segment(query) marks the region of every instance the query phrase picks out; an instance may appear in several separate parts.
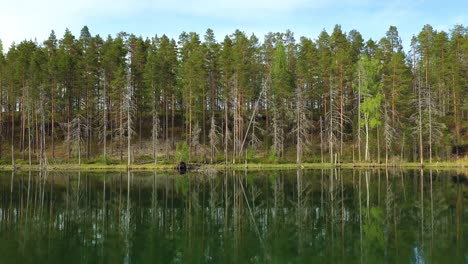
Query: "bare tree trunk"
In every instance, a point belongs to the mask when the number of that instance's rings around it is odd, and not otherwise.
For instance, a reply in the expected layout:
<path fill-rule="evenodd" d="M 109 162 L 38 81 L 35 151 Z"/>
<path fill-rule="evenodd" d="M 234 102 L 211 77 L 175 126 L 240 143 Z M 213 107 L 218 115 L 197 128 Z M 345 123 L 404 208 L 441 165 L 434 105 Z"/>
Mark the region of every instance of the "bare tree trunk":
<path fill-rule="evenodd" d="M 358 127 L 357 135 L 358 139 L 358 159 L 360 163 L 361 161 L 361 110 L 360 112 L 361 106 L 361 70 L 358 70 Z"/>
<path fill-rule="evenodd" d="M 51 135 L 52 153 L 52 159 L 55 159 L 55 107 L 54 92 L 55 82 L 53 82 L 51 92 Z"/>
<path fill-rule="evenodd" d="M 432 119 L 431 114 L 432 116 L 431 110 L 432 106 L 431 97 L 431 86 L 429 82 L 429 53 L 427 49 L 426 51 L 426 64 L 425 85 L 427 90 L 428 96 L 427 104 L 429 113 L 429 162 L 431 165 L 432 161 Z"/>
<path fill-rule="evenodd" d="M 212 111 L 211 116 L 212 114 L 211 120 L 210 131 L 209 135 L 210 141 L 210 164 L 214 163 L 213 162 L 213 159 L 216 147 L 216 129 L 215 122 L 214 113 L 212 110 L 211 113 Z"/>
<path fill-rule="evenodd" d="M 154 162 L 155 166 L 157 164 L 156 149 L 157 132 L 155 130 L 155 122 L 157 118 L 156 108 L 154 105 L 153 110 L 153 122 L 152 137 L 153 155 Z M 154 103 L 155 105 L 155 102 Z"/>
<path fill-rule="evenodd" d="M 419 122 L 418 127 L 419 125 L 419 143 L 420 165 L 423 166 L 423 149 L 422 130 L 422 107 L 421 89 L 421 85 L 419 82 L 418 89 L 418 108 L 419 118 Z"/>
<path fill-rule="evenodd" d="M 171 119 L 172 124 L 171 131 L 171 136 L 172 146 L 173 148 L 175 144 L 174 139 L 175 121 L 175 107 L 176 101 L 175 96 L 176 95 L 172 94 L 172 121 Z M 167 154 L 167 160 L 168 158 L 168 152 Z"/>
<path fill-rule="evenodd" d="M 31 102 L 29 96 L 29 88 L 30 87 L 26 88 L 26 104 L 27 118 L 28 136 L 28 158 L 29 170 L 31 170 L 32 166 L 31 144 Z"/>
<path fill-rule="evenodd" d="M 68 98 L 67 103 L 67 135 L 67 139 L 71 139 L 70 138 L 71 134 L 70 133 L 70 106 L 70 98 Z M 67 145 L 67 160 L 69 161 L 71 153 L 71 151 L 70 140 L 69 140 L 68 140 Z"/>
<path fill-rule="evenodd" d="M 298 164 L 302 164 L 303 148 L 304 143 L 303 140 L 305 125 L 304 122 L 305 120 L 303 91 L 302 90 L 302 85 L 300 82 L 297 88 L 296 109 L 296 120 L 297 124 L 296 130 L 297 128 L 296 135 L 296 162 Z"/>
<path fill-rule="evenodd" d="M 239 153 L 241 153 L 243 152 L 243 148 L 245 144 L 250 128 L 254 122 L 255 116 L 257 113 L 260 101 L 262 98 L 265 92 L 265 87 L 262 87 L 262 89 L 259 95 L 259 97 L 256 101 L 254 105 L 254 108 L 251 115 L 244 137 L 239 149 Z M 213 117 L 213 125 L 214 123 L 214 115 Z M 255 128 L 254 126 L 253 129 Z"/>
<path fill-rule="evenodd" d="M 380 164 L 380 139 L 379 128 L 377 125 L 376 129 L 377 137 L 377 163 Z"/>
<path fill-rule="evenodd" d="M 339 110 L 340 116 L 340 145 L 339 162 L 341 162 L 341 160 L 343 152 L 343 141 L 344 131 L 343 133 L 344 125 L 344 114 L 343 110 L 344 106 L 343 99 L 344 95 L 343 90 L 343 66 L 341 63 L 340 68 L 340 112 Z"/>
<path fill-rule="evenodd" d="M 192 143 L 191 145 L 192 137 L 192 86 L 191 81 L 190 79 L 189 88 L 189 94 L 188 113 L 187 136 L 187 140 L 189 148 L 189 160 L 190 162 L 192 151 Z"/>
<path fill-rule="evenodd" d="M 390 133 L 391 129 L 389 128 L 395 128 L 389 123 L 391 123 L 391 119 L 389 115 L 388 114 L 388 104 L 387 100 L 385 100 L 384 107 L 384 135 L 385 145 L 384 143 L 385 149 L 385 167 L 388 167 L 388 162 L 389 150 L 391 149 L 392 141 Z"/>
<path fill-rule="evenodd" d="M 320 117 L 320 145 L 321 159 L 321 163 L 324 163 L 323 142 L 323 130 L 322 117 Z"/>
<path fill-rule="evenodd" d="M 104 162 L 108 163 L 107 162 L 107 83 L 106 76 L 104 81 L 103 102 L 103 156 Z"/>
<path fill-rule="evenodd" d="M 123 124 L 123 112 L 124 102 L 123 95 L 121 95 L 121 105 L 119 111 L 119 131 L 119 144 L 120 160 L 122 163 L 123 159 L 123 152 L 122 148 L 123 140 L 123 129 L 124 131 Z"/>
<path fill-rule="evenodd" d="M 40 158 L 41 164 L 41 168 L 45 168 L 47 165 L 48 164 L 46 152 L 46 139 L 45 122 L 45 118 L 44 99 L 44 95 L 42 95 L 41 98 L 41 126 L 42 136 L 41 143 L 42 141 L 41 148 L 41 160 Z"/>
<path fill-rule="evenodd" d="M 154 163 L 157 164 L 157 150 L 158 138 L 160 131 L 160 127 L 158 114 L 156 109 L 156 105 L 154 102 L 153 108 L 153 112 L 152 131 L 152 139 L 153 153 Z M 155 96 L 155 103 L 156 101 L 156 94 Z"/>
<path fill-rule="evenodd" d="M 206 145 L 206 100 L 205 89 L 205 85 L 202 85 L 202 132 L 203 140 L 202 138 L 203 145 Z M 212 104 L 211 107 L 213 107 Z"/>
<path fill-rule="evenodd" d="M 224 117 L 225 121 L 224 123 L 225 127 L 224 136 L 224 154 L 225 162 L 227 165 L 228 157 L 228 129 L 229 131 L 228 124 L 228 116 L 229 108 L 228 103 L 229 105 L 228 90 L 228 79 L 226 79 L 225 88 L 225 93 L 224 97 L 225 101 L 224 106 L 224 112 L 225 116 Z"/>
<path fill-rule="evenodd" d="M 166 159 L 168 159 L 169 155 L 169 148 L 168 144 L 169 138 L 169 132 L 168 134 L 169 128 L 169 112 L 167 91 L 166 91 L 164 96 L 164 100 L 165 124 L 164 123 L 165 131 L 165 137 L 164 135 L 165 141 L 165 145 Z"/>
<path fill-rule="evenodd" d="M 14 110 L 15 110 L 12 106 L 11 111 L 11 155 L 13 170 L 15 167 L 15 163 L 14 146 L 14 136 L 15 124 L 14 119 L 15 121 L 14 114 Z"/>
<path fill-rule="evenodd" d="M 237 154 L 236 150 L 237 144 L 237 135 L 238 129 L 237 124 L 238 126 L 237 118 L 237 114 L 238 108 L 236 100 L 238 99 L 237 96 L 237 84 L 235 84 L 234 89 L 234 104 L 233 102 L 234 110 L 233 131 L 233 144 L 232 161 L 234 165 L 236 162 Z"/>
<path fill-rule="evenodd" d="M 428 91 L 428 100 L 427 105 L 428 103 L 429 117 L 429 139 L 429 163 L 432 164 L 432 107 L 431 90 L 430 86 L 427 87 Z"/>
<path fill-rule="evenodd" d="M 366 137 L 365 154 L 365 161 L 368 162 L 370 157 L 369 150 L 369 118 L 367 113 L 364 114 L 365 121 Z"/>
<path fill-rule="evenodd" d="M 414 76 L 413 76 L 415 84 L 416 85 L 417 85 L 418 93 L 418 107 L 419 125 L 418 123 L 419 131 L 419 144 L 420 166 L 423 166 L 423 150 L 422 129 L 422 108 L 421 103 L 422 105 L 421 99 L 422 101 L 421 92 L 421 85 L 420 76 L 417 74 L 416 69 L 416 52 L 413 47 L 413 72 Z M 417 80 L 417 84 L 416 83 Z"/>
<path fill-rule="evenodd" d="M 86 90 L 86 128 L 87 126 L 86 133 L 86 159 L 89 159 L 91 150 L 91 141 L 90 143 L 91 137 L 91 122 L 90 120 L 91 112 L 89 104 L 89 87 L 87 87 Z"/>
<path fill-rule="evenodd" d="M 0 80 L 0 159 L 2 158 L 2 154 L 3 140 L 4 136 L 3 138 L 4 133 L 3 128 L 3 85 L 1 77 Z"/>
<path fill-rule="evenodd" d="M 25 109 L 26 105 L 24 92 L 25 86 L 23 88 L 23 94 L 21 98 L 21 136 L 20 149 L 23 161 L 25 158 L 25 137 L 26 131 L 25 133 L 26 127 L 26 118 L 27 120 L 26 114 L 27 116 Z"/>
<path fill-rule="evenodd" d="M 335 163 L 333 161 L 333 100 L 332 91 L 332 87 L 330 84 L 330 106 L 329 131 L 329 137 L 328 142 L 329 140 L 329 146 L 330 162 L 331 164 Z"/>
<path fill-rule="evenodd" d="M 143 146 L 142 141 L 142 126 L 143 122 L 142 117 L 142 111 L 140 111 L 142 110 L 138 111 L 139 121 L 139 140 L 138 138 L 139 144 L 139 148 L 141 152 Z"/>
<path fill-rule="evenodd" d="M 39 131 L 38 118 L 38 114 L 37 110 L 31 110 L 35 126 L 34 133 L 36 137 L 36 139 L 34 142 L 35 148 L 33 145 L 33 153 L 37 154 L 38 152 L 40 142 L 39 139 Z M 36 104 L 35 103 L 33 108 L 32 106 L 33 109 L 36 108 Z M 35 155 L 38 157 L 39 157 L 39 155 Z"/>
<path fill-rule="evenodd" d="M 132 116 L 131 118 L 130 100 L 131 100 L 130 98 L 126 99 L 130 101 L 128 102 L 127 119 L 127 169 L 129 169 L 131 164 L 131 120 Z"/>
<path fill-rule="evenodd" d="M 77 138 L 78 136 L 78 164 L 81 165 L 81 140 L 82 138 L 81 131 L 82 133 L 81 129 L 82 125 L 81 124 L 81 118 L 82 117 L 78 116 L 78 125 L 77 130 L 78 134 Z"/>

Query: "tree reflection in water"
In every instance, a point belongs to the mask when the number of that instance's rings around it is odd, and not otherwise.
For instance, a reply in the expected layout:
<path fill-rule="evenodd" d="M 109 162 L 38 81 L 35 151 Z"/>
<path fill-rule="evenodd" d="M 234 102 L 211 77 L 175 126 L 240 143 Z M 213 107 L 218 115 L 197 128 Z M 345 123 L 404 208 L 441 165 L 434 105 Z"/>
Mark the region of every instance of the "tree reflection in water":
<path fill-rule="evenodd" d="M 83 262 L 110 263 L 180 263 L 187 262 L 210 263 L 262 263 L 266 262 L 289 263 L 332 262 L 360 263 L 379 262 L 439 262 L 464 263 L 468 254 L 465 245 L 468 233 L 467 186 L 450 180 L 454 172 L 429 171 L 322 169 L 318 170 L 264 171 L 238 171 L 178 174 L 156 172 L 0 172 L 0 263 L 7 263 L 79 263 Z"/>

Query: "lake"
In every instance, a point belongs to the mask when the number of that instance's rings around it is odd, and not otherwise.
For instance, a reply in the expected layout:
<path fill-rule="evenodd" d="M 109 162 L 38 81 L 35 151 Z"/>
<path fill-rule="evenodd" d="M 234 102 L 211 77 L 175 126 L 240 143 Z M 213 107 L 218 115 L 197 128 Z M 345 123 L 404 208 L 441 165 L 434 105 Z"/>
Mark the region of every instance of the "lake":
<path fill-rule="evenodd" d="M 259 171 L 237 171 L 179 174 L 167 172 L 0 172 L 0 263 L 249 263 L 468 263 L 468 180 L 456 172 L 428 170 L 389 170 L 315 169 L 311 170 Z"/>

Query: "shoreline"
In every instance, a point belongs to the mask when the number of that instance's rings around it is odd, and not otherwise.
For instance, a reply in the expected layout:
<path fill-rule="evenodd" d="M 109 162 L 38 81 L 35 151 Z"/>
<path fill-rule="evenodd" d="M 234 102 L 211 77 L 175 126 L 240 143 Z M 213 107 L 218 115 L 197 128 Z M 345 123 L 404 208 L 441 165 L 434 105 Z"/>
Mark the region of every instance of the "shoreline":
<path fill-rule="evenodd" d="M 246 169 L 253 170 L 290 169 L 329 169 L 333 168 L 358 169 L 394 168 L 411 169 L 421 168 L 420 163 L 413 163 L 409 162 L 390 164 L 366 163 L 342 163 L 338 164 L 322 163 L 306 163 L 300 164 L 290 163 L 278 164 L 256 163 L 221 164 L 208 164 L 190 163 L 197 170 L 211 170 L 209 169 L 220 170 L 230 169 L 237 170 L 242 170 Z M 84 171 L 103 170 L 127 170 L 127 164 L 121 164 L 107 165 L 105 164 L 50 164 L 44 169 L 51 170 L 80 170 Z M 135 164 L 129 166 L 129 170 L 140 171 L 156 170 L 161 171 L 171 171 L 175 170 L 176 164 Z M 448 162 L 424 163 L 422 169 L 430 168 L 437 169 L 468 169 L 468 162 Z M 14 168 L 10 165 L 0 165 L 0 170 L 7 171 L 17 170 L 24 171 L 29 170 L 29 165 L 18 165 Z M 32 165 L 30 170 L 41 170 L 39 165 Z"/>

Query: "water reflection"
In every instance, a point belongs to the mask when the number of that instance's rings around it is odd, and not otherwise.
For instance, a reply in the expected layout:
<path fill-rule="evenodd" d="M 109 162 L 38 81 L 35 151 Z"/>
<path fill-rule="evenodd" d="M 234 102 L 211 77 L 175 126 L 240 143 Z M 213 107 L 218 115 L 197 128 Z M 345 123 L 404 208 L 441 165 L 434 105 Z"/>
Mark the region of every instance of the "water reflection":
<path fill-rule="evenodd" d="M 273 171 L 248 172 L 244 171 L 210 172 L 206 174 L 188 173 L 183 175 L 155 172 L 0 172 L 0 263 L 61 263 L 65 261 L 73 263 L 91 262 L 102 263 L 183 263 L 187 262 L 206 263 L 295 263 L 326 262 L 358 263 L 387 262 L 438 263 L 464 263 L 467 258 L 466 240 L 468 236 L 467 186 L 461 181 L 452 181 L 451 172 L 392 170 L 388 171 L 323 169 L 319 170 Z"/>

